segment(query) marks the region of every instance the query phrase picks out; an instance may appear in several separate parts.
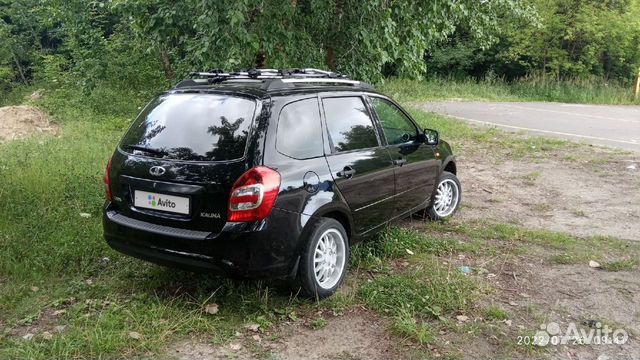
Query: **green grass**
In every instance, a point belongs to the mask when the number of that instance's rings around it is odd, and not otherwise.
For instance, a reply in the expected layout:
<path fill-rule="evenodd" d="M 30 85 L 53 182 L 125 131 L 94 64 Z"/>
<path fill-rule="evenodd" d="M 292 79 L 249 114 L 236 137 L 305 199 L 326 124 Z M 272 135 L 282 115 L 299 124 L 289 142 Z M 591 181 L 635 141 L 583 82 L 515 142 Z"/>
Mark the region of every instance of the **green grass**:
<path fill-rule="evenodd" d="M 311 324 L 312 328 L 316 329 L 320 329 L 325 327 L 326 325 L 326 320 L 323 318 L 317 318 L 313 320 L 312 320 Z"/>
<path fill-rule="evenodd" d="M 506 311 L 496 306 L 489 306 L 484 309 L 483 314 L 486 319 L 493 320 L 505 320 L 509 318 L 510 314 Z"/>
<path fill-rule="evenodd" d="M 472 79 L 460 80 L 445 78 L 429 78 L 425 80 L 389 79 L 379 88 L 401 102 L 424 101 L 455 100 L 492 101 L 537 101 L 596 104 L 640 104 L 640 99 L 634 99 L 631 87 L 605 81 L 598 79 L 557 81 L 538 78 L 526 78 L 510 83 L 499 79 L 477 81 Z"/>
<path fill-rule="evenodd" d="M 429 323 L 422 322 L 418 322 L 412 312 L 406 311 L 400 311 L 395 317 L 392 327 L 395 332 L 401 336 L 405 337 L 422 345 L 433 343 L 435 339 L 432 329 Z"/>
<path fill-rule="evenodd" d="M 476 297 L 477 285 L 457 269 L 443 264 L 440 258 L 464 251 L 473 252 L 477 249 L 474 243 L 465 243 L 451 237 L 441 236 L 428 236 L 412 230 L 397 228 L 391 228 L 378 237 L 356 246 L 353 251 L 352 264 L 378 274 L 373 279 L 363 284 L 358 290 L 358 297 L 379 313 L 393 316 L 403 329 L 407 329 L 412 322 L 406 319 L 412 317 L 419 319 L 442 319 L 467 311 Z M 390 268 L 389 260 L 406 258 L 403 269 L 399 270 Z"/>
<path fill-rule="evenodd" d="M 450 222 L 445 224 L 435 223 L 428 224 L 425 228 L 426 233 L 422 235 L 428 238 L 442 232 L 452 233 L 463 237 L 462 241 L 468 244 L 475 244 L 475 248 L 482 248 L 485 255 L 501 254 L 501 256 L 532 254 L 544 258 L 551 264 L 569 265 L 576 264 L 587 265 L 590 260 L 594 260 L 600 263 L 603 270 L 614 271 L 626 271 L 635 268 L 637 261 L 629 258 L 630 254 L 640 255 L 640 243 L 606 236 L 597 236 L 582 238 L 563 233 L 544 230 L 533 230 L 509 224 L 483 222 Z"/>
<path fill-rule="evenodd" d="M 4 106 L 15 105 L 23 103 L 32 93 L 38 89 L 38 85 L 30 85 L 26 86 L 16 86 L 12 88 L 8 91 L 0 92 L 0 106 Z"/>
<path fill-rule="evenodd" d="M 370 282 L 365 283 L 359 290 L 359 296 L 370 306 L 375 310 L 387 314 L 399 315 L 403 311 L 407 311 L 420 317 L 437 319 L 444 316 L 450 316 L 456 313 L 463 313 L 468 310 L 470 305 L 474 298 L 473 294 L 477 287 L 472 281 L 457 270 L 441 265 L 438 260 L 430 257 L 420 259 L 420 270 L 410 270 L 405 273 L 380 275 Z"/>
<path fill-rule="evenodd" d="M 411 253 L 415 253 L 430 254 L 438 256 L 444 255 L 465 250 L 471 251 L 474 248 L 472 244 L 461 243 L 456 239 L 448 237 L 426 236 L 423 234 L 407 229 L 392 227 L 380 235 L 364 243 L 356 245 L 352 250 L 352 263 L 356 266 L 372 270 L 381 270 L 385 260 L 394 259 L 406 256 Z"/>
<path fill-rule="evenodd" d="M 624 260 L 619 260 L 609 261 L 601 264 L 601 269 L 614 272 L 621 271 L 631 271 L 637 266 L 638 262 L 636 259 L 626 259 Z"/>

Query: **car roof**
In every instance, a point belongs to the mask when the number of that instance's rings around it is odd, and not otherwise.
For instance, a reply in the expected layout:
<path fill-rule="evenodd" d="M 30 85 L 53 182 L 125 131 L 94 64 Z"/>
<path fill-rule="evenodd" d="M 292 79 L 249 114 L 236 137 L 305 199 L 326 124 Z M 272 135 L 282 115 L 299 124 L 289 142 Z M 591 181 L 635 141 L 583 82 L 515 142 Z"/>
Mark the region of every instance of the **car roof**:
<path fill-rule="evenodd" d="M 339 92 L 362 93 L 362 92 L 373 93 L 383 95 L 373 89 L 367 89 L 350 86 L 322 85 L 315 84 L 303 85 L 296 85 L 295 87 L 283 89 L 263 89 L 262 87 L 246 83 L 244 84 L 228 84 L 208 85 L 173 88 L 167 92 L 170 93 L 223 93 L 247 96 L 260 99 L 268 98 L 274 96 L 283 96 L 307 93 L 334 92 Z"/>
<path fill-rule="evenodd" d="M 184 80 L 177 84 L 169 93 L 200 93 L 204 92 L 219 93 L 232 93 L 259 98 L 265 98 L 273 96 L 299 93 L 355 91 L 360 92 L 375 92 L 373 86 L 367 83 L 349 79 L 345 76 L 337 73 L 314 69 L 289 69 L 285 70 L 263 69 L 252 69 L 247 71 L 233 72 L 224 72 L 220 70 L 213 70 L 209 72 L 199 72 L 190 74 L 195 78 Z"/>

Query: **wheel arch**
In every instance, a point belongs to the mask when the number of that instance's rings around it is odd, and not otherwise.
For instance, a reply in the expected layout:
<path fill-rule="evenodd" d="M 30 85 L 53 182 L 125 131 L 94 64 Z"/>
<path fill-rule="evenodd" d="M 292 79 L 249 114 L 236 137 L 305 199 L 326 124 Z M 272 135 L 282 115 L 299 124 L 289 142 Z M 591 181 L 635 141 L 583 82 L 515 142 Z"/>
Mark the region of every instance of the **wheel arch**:
<path fill-rule="evenodd" d="M 456 162 L 452 160 L 445 164 L 445 165 L 443 169 L 445 171 L 447 171 L 453 174 L 453 175 L 457 175 L 457 171 Z"/>
<path fill-rule="evenodd" d="M 351 246 L 353 237 L 353 228 L 352 219 L 347 215 L 345 211 L 335 209 L 337 210 L 332 210 L 324 213 L 320 216 L 327 218 L 331 218 L 337 221 L 344 227 L 347 234 L 347 241 Z"/>
<path fill-rule="evenodd" d="M 442 170 L 445 171 L 446 171 L 451 173 L 455 175 L 457 175 L 457 166 L 454 158 L 453 157 L 449 157 L 445 162 L 443 162 L 444 167 L 443 165 Z"/>

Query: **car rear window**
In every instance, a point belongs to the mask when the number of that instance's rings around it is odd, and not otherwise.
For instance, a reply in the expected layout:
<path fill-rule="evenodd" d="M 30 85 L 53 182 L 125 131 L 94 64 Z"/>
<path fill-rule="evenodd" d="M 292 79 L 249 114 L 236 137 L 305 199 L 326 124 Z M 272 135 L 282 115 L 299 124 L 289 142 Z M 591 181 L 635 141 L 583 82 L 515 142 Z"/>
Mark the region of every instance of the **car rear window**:
<path fill-rule="evenodd" d="M 190 161 L 220 161 L 238 159 L 244 156 L 248 134 L 254 115 L 256 104 L 254 100 L 234 96 L 214 94 L 171 94 L 161 96 L 153 100 L 139 115 L 121 142 L 121 148 L 128 152 L 147 156 Z"/>

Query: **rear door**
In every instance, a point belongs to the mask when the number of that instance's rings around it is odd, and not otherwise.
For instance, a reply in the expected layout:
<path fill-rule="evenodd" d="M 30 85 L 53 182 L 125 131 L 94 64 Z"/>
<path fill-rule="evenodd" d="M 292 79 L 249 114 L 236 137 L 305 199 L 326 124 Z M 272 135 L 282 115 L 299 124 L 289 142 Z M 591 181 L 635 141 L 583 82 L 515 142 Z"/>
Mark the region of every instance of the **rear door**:
<path fill-rule="evenodd" d="M 395 191 L 393 166 L 388 152 L 381 144 L 378 134 L 369 111 L 362 96 L 347 96 L 345 97 L 322 97 L 322 101 L 330 153 L 326 157 L 330 169 L 335 182 L 340 192 L 344 197 L 352 212 L 357 233 L 362 233 L 383 223 L 390 218 L 394 208 L 393 198 Z"/>
<path fill-rule="evenodd" d="M 245 158 L 247 144 L 257 106 L 256 99 L 222 94 L 186 93 L 164 95 L 151 102 L 136 119 L 119 145 L 119 150 L 112 162 L 112 187 L 115 205 L 118 211 L 131 218 L 163 225 L 187 229 L 217 232 L 224 226 L 227 216 L 228 196 L 233 183 L 247 168 Z"/>
<path fill-rule="evenodd" d="M 396 197 L 394 213 L 398 215 L 406 212 L 418 206 L 429 198 L 434 188 L 440 162 L 435 156 L 434 148 L 417 139 L 420 130 L 416 125 L 396 104 L 383 97 L 369 96 L 371 107 L 375 113 L 385 138 L 388 151 L 395 166 L 395 183 Z"/>

